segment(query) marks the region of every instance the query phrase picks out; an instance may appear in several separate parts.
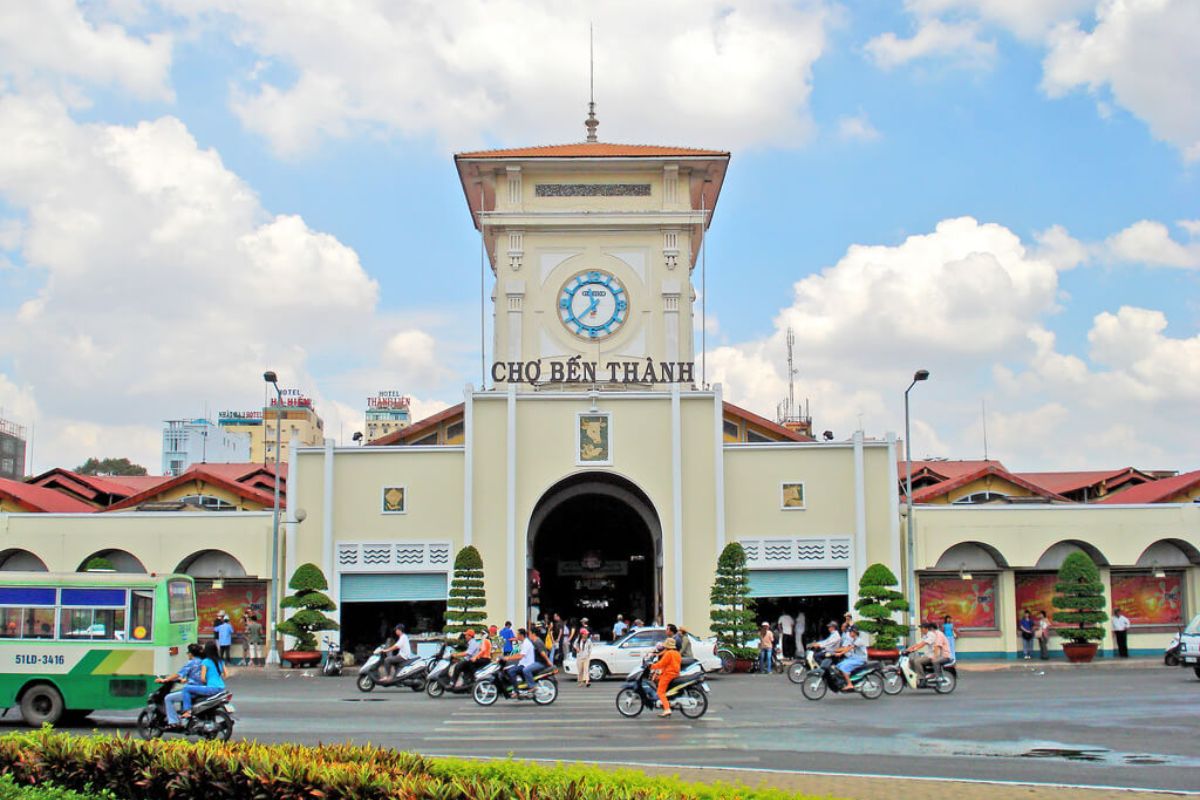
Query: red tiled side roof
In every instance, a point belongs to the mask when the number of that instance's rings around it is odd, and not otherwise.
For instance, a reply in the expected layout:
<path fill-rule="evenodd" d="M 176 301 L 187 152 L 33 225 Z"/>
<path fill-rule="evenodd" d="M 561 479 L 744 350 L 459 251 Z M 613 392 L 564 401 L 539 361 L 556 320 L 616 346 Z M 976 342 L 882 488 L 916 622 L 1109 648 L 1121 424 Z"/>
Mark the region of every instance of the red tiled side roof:
<path fill-rule="evenodd" d="M 103 480 L 118 487 L 125 487 L 121 489 L 114 489 L 112 492 L 126 495 L 143 491 L 170 480 L 171 476 L 147 476 L 105 476 Z"/>
<path fill-rule="evenodd" d="M 972 474 L 989 466 L 993 466 L 1007 473 L 1006 467 L 999 460 L 912 460 L 912 471 L 915 479 L 922 470 L 927 473 L 945 480 L 956 479 L 968 474 Z M 901 482 L 905 481 L 907 468 L 905 460 L 899 460 L 898 465 L 898 472 Z"/>
<path fill-rule="evenodd" d="M 431 430 L 435 430 L 438 425 L 455 417 L 462 417 L 464 413 L 464 404 L 460 403 L 435 414 L 418 421 L 406 427 L 378 438 L 367 443 L 368 446 L 383 446 L 407 443 L 416 438 L 420 438 Z"/>
<path fill-rule="evenodd" d="M 91 513 L 95 511 L 94 507 L 76 498 L 56 490 L 19 481 L 0 479 L 0 496 L 32 512 L 53 513 Z"/>
<path fill-rule="evenodd" d="M 83 496 L 103 494 L 119 497 L 124 497 L 158 483 L 165 481 L 165 476 L 99 476 L 87 475 L 63 468 L 54 468 L 32 478 L 27 482 L 40 486 L 52 487 L 56 482 L 67 489 Z"/>
<path fill-rule="evenodd" d="M 1047 499 L 1062 502 L 1070 502 L 1067 498 L 1036 485 L 1010 472 L 997 464 L 1000 462 L 982 462 L 988 465 L 973 472 L 962 474 L 957 477 L 913 492 L 913 503 L 920 503 L 935 499 L 989 475 L 1001 478 Z"/>
<path fill-rule="evenodd" d="M 243 498 L 265 506 L 273 506 L 274 501 L 273 494 L 230 479 L 219 472 L 209 470 L 213 466 L 222 466 L 227 467 L 235 465 L 216 465 L 203 464 L 192 466 L 179 476 L 168 478 L 163 482 L 146 490 L 131 496 L 111 506 L 106 510 L 113 511 L 135 508 L 142 503 L 153 500 L 159 495 L 166 491 L 193 481 L 200 481 L 220 487 Z M 287 504 L 281 495 L 281 506 Z"/>
<path fill-rule="evenodd" d="M 1096 502 L 1102 504 L 1140 504 L 1165 502 L 1174 496 L 1200 486 L 1200 469 L 1176 476 L 1140 484 L 1110 495 Z"/>
<path fill-rule="evenodd" d="M 815 441 L 813 438 L 792 430 L 743 408 L 728 402 L 723 402 L 723 410 L 725 414 L 737 417 L 780 436 L 786 441 L 805 442 Z"/>
<path fill-rule="evenodd" d="M 693 148 L 650 145 L 583 142 L 565 144 L 465 152 L 456 154 L 455 159 L 557 158 L 636 157 L 654 158 L 671 157 L 729 157 L 730 153 L 726 151 Z"/>
<path fill-rule="evenodd" d="M 1110 482 L 1120 478 L 1134 478 L 1141 477 L 1145 480 L 1149 480 L 1133 467 L 1112 470 L 1053 472 L 1021 472 L 1016 474 L 1035 484 L 1057 493 L 1064 493 L 1078 490 L 1104 482 Z"/>

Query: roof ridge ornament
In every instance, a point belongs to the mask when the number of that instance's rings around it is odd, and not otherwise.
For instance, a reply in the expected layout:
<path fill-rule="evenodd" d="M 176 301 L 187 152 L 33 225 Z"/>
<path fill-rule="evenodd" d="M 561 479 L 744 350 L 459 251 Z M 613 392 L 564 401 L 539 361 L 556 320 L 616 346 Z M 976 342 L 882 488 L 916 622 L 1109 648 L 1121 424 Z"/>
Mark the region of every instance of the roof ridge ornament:
<path fill-rule="evenodd" d="M 595 115 L 594 88 L 594 44 L 593 26 L 590 22 L 589 27 L 589 90 L 588 117 L 584 123 L 587 132 L 586 143 L 598 143 L 598 137 L 596 132 L 599 122 Z"/>

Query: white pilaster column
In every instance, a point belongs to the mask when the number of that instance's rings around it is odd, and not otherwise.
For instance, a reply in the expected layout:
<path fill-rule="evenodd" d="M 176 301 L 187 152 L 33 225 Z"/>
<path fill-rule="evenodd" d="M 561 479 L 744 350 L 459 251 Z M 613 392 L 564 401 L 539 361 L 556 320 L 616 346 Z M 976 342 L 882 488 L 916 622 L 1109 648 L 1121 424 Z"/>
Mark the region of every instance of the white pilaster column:
<path fill-rule="evenodd" d="M 473 387 L 468 383 L 464 390 L 464 470 L 463 493 L 463 547 L 473 544 Z"/>
<path fill-rule="evenodd" d="M 725 494 L 724 471 L 723 389 L 719 382 L 713 385 L 714 405 L 714 430 L 715 518 L 716 550 L 714 556 L 714 564 L 726 544 Z"/>
<path fill-rule="evenodd" d="M 864 433 L 860 430 L 853 434 L 853 450 L 855 493 L 855 532 L 853 554 L 853 572 L 850 578 L 850 604 L 852 608 L 858 598 L 858 582 L 866 568 L 868 556 L 867 549 L 865 480 L 864 469 Z"/>
<path fill-rule="evenodd" d="M 904 585 L 904 573 L 901 558 L 901 539 L 899 485 L 899 479 L 897 457 L 897 438 L 895 432 L 887 432 L 886 437 L 888 448 L 888 482 L 887 487 L 889 502 L 890 567 Z"/>
<path fill-rule="evenodd" d="M 517 560 L 516 511 L 517 450 L 517 409 L 516 384 L 508 383 L 507 388 L 506 485 L 506 572 L 508 577 L 506 591 L 506 619 L 519 620 L 517 612 L 518 582 L 524 583 L 517 564 L 525 564 L 525 558 Z"/>
<path fill-rule="evenodd" d="M 523 299 L 525 291 L 525 283 L 521 280 L 508 280 L 506 284 L 506 301 L 508 329 L 508 344 L 507 353 L 509 362 L 522 362 L 522 333 Z"/>
<path fill-rule="evenodd" d="M 662 286 L 663 315 L 665 354 L 666 360 L 673 362 L 679 362 L 680 336 L 680 316 L 679 312 L 680 292 L 680 285 L 678 281 L 670 280 L 664 280 Z"/>
<path fill-rule="evenodd" d="M 680 387 L 678 383 L 673 383 L 671 387 L 672 480 L 672 539 L 670 551 L 673 559 L 673 609 L 664 609 L 664 625 L 670 620 L 681 620 L 684 611 L 683 600 L 683 578 L 684 574 L 683 555 L 682 443 Z"/>
<path fill-rule="evenodd" d="M 324 479 L 323 484 L 324 494 L 322 528 L 322 548 L 323 571 L 328 578 L 330 586 L 330 597 L 338 606 L 338 610 L 333 612 L 335 621 L 340 624 L 341 618 L 340 589 L 340 576 L 337 572 L 334 554 L 334 512 L 335 508 L 334 463 L 335 454 L 334 439 L 327 437 L 324 441 Z M 293 563 L 296 559 L 295 553 L 296 542 L 294 536 L 289 537 L 288 547 Z M 292 478 L 289 474 L 289 485 Z"/>

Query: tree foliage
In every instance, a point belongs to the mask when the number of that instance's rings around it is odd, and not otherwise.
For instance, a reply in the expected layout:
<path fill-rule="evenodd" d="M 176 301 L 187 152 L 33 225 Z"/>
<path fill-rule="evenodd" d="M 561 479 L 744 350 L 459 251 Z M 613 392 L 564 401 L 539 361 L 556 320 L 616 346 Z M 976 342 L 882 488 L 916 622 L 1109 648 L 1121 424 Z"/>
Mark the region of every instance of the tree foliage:
<path fill-rule="evenodd" d="M 310 562 L 297 567 L 288 585 L 295 593 L 285 598 L 280 604 L 281 608 L 298 609 L 292 616 L 276 625 L 277 632 L 296 638 L 295 650 L 310 652 L 317 650 L 317 642 L 314 633 L 321 631 L 338 630 L 340 626 L 321 612 L 337 610 L 337 605 L 322 591 L 328 588 L 328 583 L 320 568 Z"/>
<path fill-rule="evenodd" d="M 82 571 L 86 572 L 95 571 L 107 571 L 112 572 L 117 570 L 112 561 L 103 556 L 94 556 L 85 563 Z"/>
<path fill-rule="evenodd" d="M 893 588 L 898 584 L 897 578 L 886 565 L 877 563 L 868 567 L 861 577 L 859 587 L 859 598 L 854 605 L 861 619 L 857 624 L 860 629 L 872 635 L 872 646 L 881 649 L 893 649 L 897 646 L 899 638 L 907 632 L 905 626 L 894 621 L 893 613 L 907 611 L 909 606 L 902 593 Z"/>
<path fill-rule="evenodd" d="M 460 634 L 469 629 L 479 629 L 485 625 L 486 614 L 483 610 L 486 604 L 483 563 L 480 553 L 474 546 L 466 546 L 457 553 L 454 566 L 454 575 L 449 591 L 444 632 L 448 635 Z"/>
<path fill-rule="evenodd" d="M 90 457 L 83 464 L 76 468 L 75 472 L 83 475 L 100 476 L 144 476 L 148 474 L 147 469 L 143 466 L 133 463 L 127 458 L 109 458 L 99 459 L 95 457 Z"/>
<path fill-rule="evenodd" d="M 1055 609 L 1054 619 L 1058 635 L 1064 639 L 1076 643 L 1102 640 L 1106 632 L 1099 625 L 1106 620 L 1104 588 L 1098 569 L 1092 558 L 1081 550 L 1068 555 L 1059 569 L 1052 604 Z"/>
<path fill-rule="evenodd" d="M 755 603 L 749 596 L 749 573 L 744 549 L 740 543 L 732 542 L 724 548 L 718 559 L 716 574 L 710 593 L 711 609 L 710 613 L 711 627 L 718 641 L 719 646 L 729 648 L 737 658 L 754 658 L 757 650 L 747 645 L 758 636 L 755 621 Z"/>

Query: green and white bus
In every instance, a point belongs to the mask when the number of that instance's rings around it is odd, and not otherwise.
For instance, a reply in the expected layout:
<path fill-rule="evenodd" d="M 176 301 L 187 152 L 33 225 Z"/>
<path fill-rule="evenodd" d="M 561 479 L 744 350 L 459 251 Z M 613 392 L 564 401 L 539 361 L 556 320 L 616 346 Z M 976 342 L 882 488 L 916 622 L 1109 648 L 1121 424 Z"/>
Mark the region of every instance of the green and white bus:
<path fill-rule="evenodd" d="M 151 574 L 12 572 L 0 571 L 0 708 L 19 706 L 24 721 L 33 727 L 62 720 L 78 721 L 96 709 L 132 709 L 144 706 L 156 675 L 173 674 L 186 660 L 186 645 L 198 640 L 195 586 L 191 577 L 177 574 L 158 576 Z"/>

